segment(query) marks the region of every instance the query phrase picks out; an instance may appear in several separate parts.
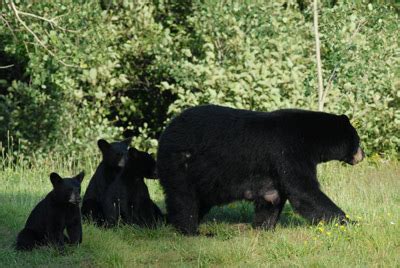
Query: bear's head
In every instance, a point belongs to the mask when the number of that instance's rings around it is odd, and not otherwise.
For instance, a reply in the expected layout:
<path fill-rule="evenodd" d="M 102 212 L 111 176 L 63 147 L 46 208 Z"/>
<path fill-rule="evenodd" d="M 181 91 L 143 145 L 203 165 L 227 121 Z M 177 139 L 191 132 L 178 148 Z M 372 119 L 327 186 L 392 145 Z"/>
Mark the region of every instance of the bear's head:
<path fill-rule="evenodd" d="M 68 204 L 79 205 L 81 198 L 80 194 L 81 188 L 81 183 L 85 174 L 82 170 L 79 174 L 72 178 L 62 178 L 61 176 L 54 172 L 50 174 L 50 179 L 53 186 L 53 191 L 54 195 L 53 195 L 57 203 L 64 204 Z"/>
<path fill-rule="evenodd" d="M 358 134 L 355 128 L 351 124 L 349 118 L 345 115 L 340 115 L 339 118 L 340 122 L 339 124 L 341 127 L 342 144 L 341 148 L 342 156 L 339 160 L 349 164 L 354 165 L 360 162 L 364 159 L 365 155 L 360 145 L 360 139 Z"/>
<path fill-rule="evenodd" d="M 145 152 L 137 150 L 138 149 L 133 148 L 129 148 L 128 155 L 128 163 L 129 167 L 132 171 L 133 174 L 138 177 L 144 177 L 148 178 L 153 179 L 156 177 L 155 171 L 156 163 L 153 157 L 149 154 Z"/>
<path fill-rule="evenodd" d="M 121 168 L 125 166 L 127 159 L 127 154 L 129 146 L 131 142 L 131 138 L 129 138 L 122 141 L 110 143 L 103 139 L 98 140 L 97 144 L 99 148 L 102 153 L 103 162 L 108 166 L 113 168 L 117 168 L 117 167 Z"/>

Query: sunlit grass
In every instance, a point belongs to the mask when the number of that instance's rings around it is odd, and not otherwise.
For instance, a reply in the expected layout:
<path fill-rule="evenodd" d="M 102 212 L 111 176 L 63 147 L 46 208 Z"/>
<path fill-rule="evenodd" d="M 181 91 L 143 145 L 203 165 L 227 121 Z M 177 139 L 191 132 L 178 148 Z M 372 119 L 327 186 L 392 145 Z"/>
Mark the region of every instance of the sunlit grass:
<path fill-rule="evenodd" d="M 48 176 L 53 170 L 64 176 L 74 175 L 83 169 L 86 173 L 84 189 L 93 173 L 99 159 L 87 157 L 70 165 L 68 159 L 55 157 L 47 159 L 21 163 L 16 160 L 11 161 L 3 159 L 0 166 L 0 267 L 21 266 L 66 266 L 77 265 L 86 267 L 111 266 L 125 267 L 154 265 L 159 266 L 213 266 L 217 265 L 230 266 L 326 266 L 330 267 L 345 266 L 400 266 L 400 166 L 398 162 L 379 162 L 378 164 L 366 161 L 354 167 L 332 163 L 319 167 L 319 175 L 322 188 L 351 218 L 358 221 L 357 225 L 341 226 L 334 223 L 314 225 L 309 224 L 292 210 L 288 203 L 285 208 L 276 230 L 272 232 L 261 231 L 252 229 L 250 224 L 253 216 L 253 209 L 250 203 L 240 202 L 212 209 L 200 227 L 201 237 L 183 237 L 167 225 L 154 230 L 142 229 L 130 226 L 123 226 L 108 230 L 98 228 L 90 224 L 85 224 L 83 242 L 78 248 L 70 248 L 63 254 L 49 248 L 43 248 L 27 253 L 13 251 L 12 245 L 18 232 L 22 228 L 29 213 L 35 205 L 51 188 Z M 157 181 L 147 180 L 151 195 L 165 212 L 162 191 Z M 215 234 L 211 238 L 204 235 L 210 233 Z"/>

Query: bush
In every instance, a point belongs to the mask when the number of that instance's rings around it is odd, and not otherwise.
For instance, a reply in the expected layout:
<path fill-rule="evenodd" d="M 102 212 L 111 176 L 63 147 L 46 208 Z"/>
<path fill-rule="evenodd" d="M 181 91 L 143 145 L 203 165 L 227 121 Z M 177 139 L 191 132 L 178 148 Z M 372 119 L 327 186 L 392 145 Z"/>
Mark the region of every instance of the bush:
<path fill-rule="evenodd" d="M 328 78 L 335 69 L 335 79 L 328 95 L 327 109 L 336 113 L 344 113 L 350 116 L 357 127 L 366 146 L 368 153 L 384 153 L 388 155 L 398 154 L 400 145 L 400 136 L 398 135 L 400 123 L 400 78 L 399 17 L 389 5 L 389 8 L 370 4 L 359 7 L 355 5 L 341 6 L 326 10 L 322 15 L 321 39 L 325 68 L 324 76 Z"/>
<path fill-rule="evenodd" d="M 174 92 L 178 98 L 170 105 L 169 112 L 172 115 L 189 106 L 205 103 L 213 103 L 242 108 L 269 111 L 274 109 L 296 107 L 308 109 L 317 109 L 317 89 L 312 14 L 311 6 L 302 12 L 296 8 L 288 8 L 278 2 L 248 5 L 235 3 L 231 5 L 214 4 L 210 2 L 196 7 L 188 20 L 189 27 L 195 33 L 182 31 L 171 41 L 174 45 L 166 48 L 165 57 L 159 57 L 159 65 L 165 65 L 173 79 L 173 83 L 162 82 L 162 89 Z M 328 89 L 326 111 L 336 113 L 349 115 L 353 123 L 357 127 L 368 154 L 375 153 L 398 156 L 400 141 L 398 134 L 400 120 L 399 85 L 399 53 L 398 16 L 390 6 L 357 5 L 349 3 L 323 9 L 320 20 L 320 28 L 325 84 Z"/>
<path fill-rule="evenodd" d="M 37 40 L 19 22 L 9 6 L 1 7 L 14 32 L 10 32 L 6 24 L 2 24 L 0 30 L 4 35 L 1 51 L 10 59 L 22 56 L 26 60 L 21 64 L 16 64 L 8 71 L 13 72 L 14 68 L 23 69 L 23 77 L 6 77 L 2 92 L 2 98 L 0 115 L 3 122 L 0 130 L 1 140 L 5 141 L 8 132 L 21 142 L 23 151 L 45 151 L 54 150 L 75 153 L 94 146 L 98 137 L 114 138 L 123 131 L 116 123 L 125 120 L 113 111 L 121 109 L 121 114 L 129 111 L 135 115 L 141 112 L 133 104 L 128 106 L 123 94 L 129 90 L 127 86 L 130 81 L 136 82 L 137 76 L 140 72 L 132 62 L 132 57 L 141 58 L 146 51 L 145 42 L 149 42 L 149 37 L 143 41 L 144 32 L 149 36 L 149 31 L 156 32 L 157 26 L 152 17 L 150 9 L 146 9 L 146 0 L 138 5 L 127 4 L 116 10 L 121 11 L 118 16 L 101 10 L 99 4 L 94 1 L 86 1 L 78 6 L 74 1 L 42 1 L 37 3 L 17 6 L 21 10 L 29 10 L 47 18 L 57 18 L 57 23 L 51 23 L 29 16 L 20 16 L 44 43 L 47 49 L 39 45 Z M 58 56 L 56 58 L 49 55 L 49 50 Z"/>

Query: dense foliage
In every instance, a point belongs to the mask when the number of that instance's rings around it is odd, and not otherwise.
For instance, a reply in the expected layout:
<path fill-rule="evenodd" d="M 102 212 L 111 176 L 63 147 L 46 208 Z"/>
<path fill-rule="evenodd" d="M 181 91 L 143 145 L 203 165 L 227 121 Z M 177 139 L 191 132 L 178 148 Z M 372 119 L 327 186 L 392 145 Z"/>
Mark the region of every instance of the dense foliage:
<path fill-rule="evenodd" d="M 213 103 L 242 108 L 266 111 L 290 107 L 317 109 L 317 89 L 312 7 L 307 1 L 179 1 L 157 0 L 113 1 L 109 0 L 73 1 L 33 1 L 23 2 L 4 0 L 0 5 L 0 140 L 4 151 L 9 144 L 17 143 L 23 151 L 38 153 L 52 151 L 74 153 L 93 148 L 98 137 L 119 138 L 123 135 L 135 135 L 135 145 L 154 152 L 159 134 L 170 118 L 186 107 L 206 103 Z M 348 114 L 359 130 L 367 152 L 371 154 L 398 155 L 400 144 L 400 33 L 398 10 L 394 4 L 345 1 L 322 1 L 320 15 L 321 50 L 325 85 L 328 89 L 325 111 Z"/>

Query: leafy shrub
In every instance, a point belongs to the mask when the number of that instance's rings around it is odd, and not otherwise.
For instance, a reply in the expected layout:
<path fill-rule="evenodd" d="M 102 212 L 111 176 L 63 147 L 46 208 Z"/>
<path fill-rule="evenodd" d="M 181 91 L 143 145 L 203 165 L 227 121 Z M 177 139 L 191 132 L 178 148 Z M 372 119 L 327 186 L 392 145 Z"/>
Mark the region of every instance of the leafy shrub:
<path fill-rule="evenodd" d="M 145 14 L 144 4 L 135 7 L 131 4 L 126 4 L 126 10 L 119 17 L 101 10 L 97 2 L 88 0 L 79 5 L 72 1 L 42 1 L 18 6 L 18 10 L 28 10 L 47 18 L 57 18 L 56 24 L 29 16 L 20 16 L 43 42 L 47 49 L 40 46 L 34 36 L 27 31 L 16 18 L 9 6 L 2 6 L 11 29 L 18 29 L 10 32 L 6 24 L 1 25 L 0 32 L 7 32 L 1 51 L 10 58 L 25 54 L 26 63 L 23 67 L 25 79 L 21 81 L 17 76 L 15 81 L 7 77 L 5 89 L 3 87 L 0 117 L 3 121 L 0 136 L 4 143 L 8 131 L 21 142 L 23 150 L 38 150 L 47 151 L 53 149 L 74 153 L 94 146 L 96 139 L 100 137 L 111 138 L 121 134 L 122 128 L 115 125 L 119 118 L 112 113 L 116 106 L 124 103 L 124 98 L 119 96 L 127 90 L 128 79 L 136 80 L 136 69 L 130 67 L 124 58 L 127 50 L 130 57 L 142 57 L 144 41 L 139 40 L 155 25 L 150 11 Z M 121 107 L 135 111 L 135 106 Z M 49 51 L 53 52 L 57 57 L 49 56 Z M 123 20 L 133 15 L 138 15 L 128 20 Z"/>
<path fill-rule="evenodd" d="M 298 107 L 308 109 L 317 109 L 317 89 L 312 17 L 311 7 L 301 12 L 296 8 L 288 8 L 278 2 L 248 5 L 236 3 L 225 5 L 210 2 L 196 7 L 188 20 L 188 28 L 193 29 L 194 33 L 181 31 L 172 42 L 174 46 L 166 47 L 165 57 L 159 57 L 159 65 L 165 65 L 174 81 L 161 83 L 162 89 L 174 92 L 178 98 L 170 106 L 169 111 L 172 116 L 186 107 L 206 103 L 215 103 L 234 107 L 267 111 L 280 108 Z M 358 5 L 349 3 L 322 9 L 320 16 L 320 28 L 325 84 L 328 89 L 326 111 L 336 113 L 346 113 L 358 128 L 368 154 L 377 153 L 398 154 L 400 142 L 398 133 L 400 120 L 399 89 L 399 53 L 398 16 L 391 7 L 367 5 Z"/>
<path fill-rule="evenodd" d="M 341 5 L 323 11 L 321 33 L 322 52 L 324 56 L 325 71 L 324 75 L 327 79 L 335 69 L 335 77 L 328 95 L 327 109 L 336 113 L 345 113 L 351 117 L 354 124 L 358 127 L 359 131 L 369 153 L 385 153 L 391 155 L 398 153 L 400 148 L 400 136 L 398 135 L 400 127 L 400 78 L 399 17 L 391 7 L 383 7 L 379 5 L 364 5 L 360 7 L 351 4 L 347 5 Z"/>
<path fill-rule="evenodd" d="M 134 145 L 155 152 L 158 136 L 169 119 L 186 107 L 206 103 L 215 103 L 233 107 L 267 111 L 280 108 L 296 107 L 310 109 L 317 109 L 317 91 L 312 14 L 311 5 L 306 1 L 299 1 L 301 8 L 293 1 L 193 1 L 143 0 L 131 1 L 91 0 L 77 4 L 75 0 L 37 1 L 17 4 L 17 9 L 54 20 L 48 21 L 24 14 L 19 16 L 42 42 L 46 49 L 38 41 L 17 19 L 8 0 L 1 5 L 0 46 L 1 66 L 13 64 L 12 68 L 0 69 L 0 140 L 5 146 L 9 133 L 19 143 L 23 151 L 42 153 L 53 151 L 75 154 L 93 149 L 97 138 L 121 138 L 122 134 L 135 136 Z M 398 156 L 400 141 L 398 134 L 400 119 L 399 25 L 397 12 L 393 4 L 379 5 L 347 2 L 323 1 L 320 19 L 321 47 L 325 85 L 328 89 L 326 111 L 348 114 L 358 128 L 367 152 Z"/>

